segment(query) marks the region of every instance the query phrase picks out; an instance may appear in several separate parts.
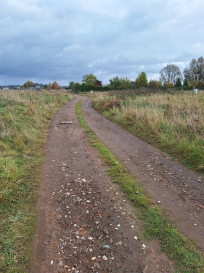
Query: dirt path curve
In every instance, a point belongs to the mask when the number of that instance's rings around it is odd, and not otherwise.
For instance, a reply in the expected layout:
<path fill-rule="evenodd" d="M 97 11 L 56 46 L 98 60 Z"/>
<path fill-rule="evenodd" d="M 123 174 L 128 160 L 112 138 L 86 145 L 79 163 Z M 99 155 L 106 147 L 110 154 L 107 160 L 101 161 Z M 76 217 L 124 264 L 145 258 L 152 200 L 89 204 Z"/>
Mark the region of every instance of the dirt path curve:
<path fill-rule="evenodd" d="M 140 182 L 142 182 L 143 186 L 150 195 L 154 202 L 163 207 L 169 212 L 170 217 L 180 229 L 182 233 L 196 241 L 197 244 L 203 251 L 204 247 L 204 182 L 202 177 L 198 174 L 189 170 L 177 162 L 170 159 L 167 155 L 138 138 L 134 136 L 114 123 L 109 121 L 92 108 L 90 99 L 83 97 L 83 114 L 88 125 L 107 146 L 121 161 Z"/>
<path fill-rule="evenodd" d="M 81 272 L 112 272 L 123 273 L 127 272 L 148 273 L 173 272 L 172 265 L 167 259 L 164 254 L 160 253 L 159 248 L 155 242 L 148 243 L 136 237 L 137 220 L 132 213 L 134 212 L 118 191 L 117 186 L 112 184 L 106 174 L 105 169 L 100 160 L 95 149 L 89 145 L 83 128 L 78 124 L 74 111 L 75 103 L 80 99 L 76 98 L 59 111 L 55 116 L 49 130 L 41 188 L 39 194 L 39 214 L 36 233 L 32 248 L 32 260 L 30 272 L 34 273 Z M 70 123 L 61 123 L 68 120 Z"/>

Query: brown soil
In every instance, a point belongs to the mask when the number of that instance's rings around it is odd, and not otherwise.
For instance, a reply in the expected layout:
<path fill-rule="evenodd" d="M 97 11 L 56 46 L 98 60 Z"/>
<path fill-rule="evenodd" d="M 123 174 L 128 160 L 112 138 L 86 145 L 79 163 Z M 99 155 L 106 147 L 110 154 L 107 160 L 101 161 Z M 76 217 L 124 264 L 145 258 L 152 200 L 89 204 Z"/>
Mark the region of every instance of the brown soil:
<path fill-rule="evenodd" d="M 41 188 L 39 194 L 39 211 L 36 234 L 33 242 L 32 253 L 32 260 L 30 272 L 34 273 L 71 272 L 115 272 L 119 273 L 142 272 L 147 273 L 174 272 L 172 264 L 160 250 L 156 242 L 152 241 L 147 243 L 142 237 L 138 236 L 140 229 L 140 222 L 136 217 L 135 211 L 118 190 L 117 186 L 113 185 L 106 173 L 106 168 L 101 162 L 95 149 L 89 145 L 84 131 L 78 123 L 74 111 L 74 105 L 80 98 L 76 97 L 59 111 L 55 116 L 49 129 L 45 162 L 42 172 L 43 176 Z M 91 108 L 89 99 L 84 98 L 84 113 L 89 124 L 103 140 L 107 137 L 109 144 L 114 151 L 117 141 L 122 154 L 125 148 L 121 142 L 126 141 L 124 137 L 125 131 L 102 118 Z M 129 167 L 134 166 L 133 158 L 125 153 L 128 158 L 127 163 Z M 117 135 L 122 137 L 119 142 L 115 137 L 114 127 L 119 129 Z M 108 137 L 112 133 L 112 144 Z M 132 150 L 137 149 L 129 144 Z M 98 128 L 103 131 L 98 133 Z M 98 125 L 98 121 L 103 122 Z"/>
<path fill-rule="evenodd" d="M 155 148 L 123 129 L 119 126 L 105 118 L 92 108 L 90 99 L 83 97 L 83 114 L 88 125 L 95 133 L 120 160 L 139 181 L 155 203 L 163 207 L 167 210 L 172 221 L 173 221 L 183 234 L 194 240 L 201 249 L 202 251 L 204 248 L 204 184 L 203 177 L 198 173 L 191 171 L 175 161 L 171 160 L 169 156 Z"/>

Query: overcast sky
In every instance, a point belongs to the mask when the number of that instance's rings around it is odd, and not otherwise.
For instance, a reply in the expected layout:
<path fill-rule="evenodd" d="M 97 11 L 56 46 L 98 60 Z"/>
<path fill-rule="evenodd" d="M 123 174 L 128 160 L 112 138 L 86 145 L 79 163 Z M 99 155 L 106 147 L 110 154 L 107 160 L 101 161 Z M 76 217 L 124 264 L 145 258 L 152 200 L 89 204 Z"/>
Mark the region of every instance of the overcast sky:
<path fill-rule="evenodd" d="M 188 65 L 192 58 L 197 58 L 204 55 L 204 0 L 120 0 L 16 0 L 0 0 L 0 85 L 13 84 L 23 84 L 27 79 L 41 83 L 45 83 L 56 80 L 62 85 L 67 85 L 71 81 L 81 81 L 84 74 L 93 73 L 97 78 L 105 83 L 114 76 L 127 77 L 134 81 L 139 72 L 145 71 L 150 79 L 158 79 L 161 68 L 168 64 L 177 64 L 181 70 Z"/>

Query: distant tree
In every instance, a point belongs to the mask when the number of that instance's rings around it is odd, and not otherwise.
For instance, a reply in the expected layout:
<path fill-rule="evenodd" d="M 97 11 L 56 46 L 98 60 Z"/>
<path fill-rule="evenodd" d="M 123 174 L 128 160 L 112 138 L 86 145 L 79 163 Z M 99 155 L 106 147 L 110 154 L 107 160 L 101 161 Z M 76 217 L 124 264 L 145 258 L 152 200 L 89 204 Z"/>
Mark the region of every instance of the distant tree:
<path fill-rule="evenodd" d="M 203 90 L 204 90 L 204 81 L 200 81 L 198 87 Z"/>
<path fill-rule="evenodd" d="M 198 83 L 204 80 L 204 59 L 203 57 L 199 57 L 196 61 L 196 59 L 192 59 L 192 60 L 189 65 L 189 67 L 185 68 L 184 71 L 184 76 L 190 83 L 199 81 L 198 82 Z"/>
<path fill-rule="evenodd" d="M 159 89 L 161 86 L 161 82 L 156 80 L 150 80 L 148 85 L 149 87 L 150 88 L 155 89 Z"/>
<path fill-rule="evenodd" d="M 27 81 L 24 83 L 23 88 L 28 88 L 36 86 L 35 85 L 33 82 L 28 80 L 29 81 Z"/>
<path fill-rule="evenodd" d="M 110 86 L 113 88 L 117 88 L 115 89 L 120 88 L 121 82 L 121 81 L 117 75 L 115 78 L 114 76 L 114 78 L 109 80 L 110 84 Z"/>
<path fill-rule="evenodd" d="M 50 83 L 47 85 L 47 89 L 50 90 L 52 89 L 52 83 Z"/>
<path fill-rule="evenodd" d="M 179 67 L 175 65 L 171 64 L 163 68 L 160 72 L 160 79 L 163 85 L 167 85 L 172 84 L 170 85 L 175 85 L 178 78 L 180 78 L 181 79 L 182 77 Z"/>
<path fill-rule="evenodd" d="M 55 90 L 60 90 L 61 89 L 59 85 L 55 80 L 52 85 L 52 89 Z"/>
<path fill-rule="evenodd" d="M 110 87 L 116 89 L 125 89 L 130 87 L 130 81 L 127 77 L 123 78 L 120 78 L 118 76 L 114 77 L 115 78 L 109 80 L 110 84 Z"/>
<path fill-rule="evenodd" d="M 190 84 L 187 78 L 185 78 L 183 83 L 183 87 L 185 90 L 190 89 Z"/>
<path fill-rule="evenodd" d="M 145 87 L 149 86 L 148 85 L 147 76 L 145 72 L 141 72 L 136 79 L 136 81 L 137 85 Z"/>
<path fill-rule="evenodd" d="M 177 78 L 175 86 L 176 88 L 181 89 L 182 88 L 182 84 L 180 78 Z"/>
<path fill-rule="evenodd" d="M 82 81 L 84 83 L 88 85 L 94 85 L 96 83 L 97 79 L 93 74 L 87 74 L 89 75 L 84 75 Z"/>
<path fill-rule="evenodd" d="M 130 86 L 130 82 L 131 82 L 126 76 L 125 78 L 121 78 L 121 86 L 125 88 L 129 88 Z"/>

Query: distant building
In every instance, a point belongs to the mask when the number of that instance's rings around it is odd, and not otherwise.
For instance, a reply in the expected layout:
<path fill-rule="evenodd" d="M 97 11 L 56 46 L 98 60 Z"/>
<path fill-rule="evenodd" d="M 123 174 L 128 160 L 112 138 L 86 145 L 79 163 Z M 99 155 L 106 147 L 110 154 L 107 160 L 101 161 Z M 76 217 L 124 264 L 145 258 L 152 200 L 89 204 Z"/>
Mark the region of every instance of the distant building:
<path fill-rule="evenodd" d="M 102 86 L 102 81 L 97 80 L 95 84 L 95 86 Z"/>
<path fill-rule="evenodd" d="M 135 81 L 131 81 L 130 84 L 131 88 L 132 87 L 138 86 L 137 85 Z"/>

